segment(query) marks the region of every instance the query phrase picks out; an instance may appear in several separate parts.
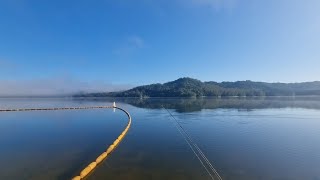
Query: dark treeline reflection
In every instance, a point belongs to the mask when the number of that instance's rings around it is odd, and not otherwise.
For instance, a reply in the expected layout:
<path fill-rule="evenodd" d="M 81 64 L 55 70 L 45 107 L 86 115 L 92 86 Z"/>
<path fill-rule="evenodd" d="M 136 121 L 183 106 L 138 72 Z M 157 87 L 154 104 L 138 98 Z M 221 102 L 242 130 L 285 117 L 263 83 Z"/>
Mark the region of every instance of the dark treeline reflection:
<path fill-rule="evenodd" d="M 245 98 L 230 97 L 228 98 L 141 98 L 96 98 L 90 99 L 93 101 L 104 101 L 111 102 L 113 101 L 126 103 L 132 105 L 136 107 L 154 109 L 159 109 L 164 107 L 168 109 L 174 109 L 178 112 L 191 112 L 200 111 L 203 109 L 212 109 L 225 108 L 244 110 L 260 109 L 271 108 L 299 108 L 316 109 L 320 109 L 320 97 L 267 97 Z M 85 99 L 73 99 L 77 101 L 81 101 Z"/>

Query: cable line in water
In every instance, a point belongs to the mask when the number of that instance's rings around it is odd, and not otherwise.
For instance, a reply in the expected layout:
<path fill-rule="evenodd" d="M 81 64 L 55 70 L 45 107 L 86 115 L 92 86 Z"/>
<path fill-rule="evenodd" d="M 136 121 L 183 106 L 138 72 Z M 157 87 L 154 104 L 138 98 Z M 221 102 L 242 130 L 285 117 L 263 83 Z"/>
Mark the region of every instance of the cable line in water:
<path fill-rule="evenodd" d="M 220 176 L 216 170 L 205 155 L 202 151 L 187 132 L 182 126 L 177 119 L 173 116 L 171 112 L 162 105 L 162 106 L 174 120 L 175 121 L 175 125 L 178 130 L 180 133 L 182 135 L 189 146 L 190 148 L 198 159 L 209 175 L 213 180 L 222 180 L 221 176 Z M 211 173 L 210 171 L 211 169 Z"/>

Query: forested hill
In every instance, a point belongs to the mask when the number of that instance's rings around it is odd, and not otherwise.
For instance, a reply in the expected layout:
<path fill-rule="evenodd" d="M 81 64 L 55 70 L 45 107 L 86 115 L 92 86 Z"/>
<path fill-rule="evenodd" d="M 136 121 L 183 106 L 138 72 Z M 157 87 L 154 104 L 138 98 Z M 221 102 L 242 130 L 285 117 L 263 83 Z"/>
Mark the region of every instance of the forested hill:
<path fill-rule="evenodd" d="M 226 82 L 222 82 L 220 83 L 211 81 L 207 82 L 201 82 L 200 80 L 189 78 L 180 78 L 180 79 L 162 84 L 155 84 L 140 86 L 134 88 L 126 91 L 118 92 L 93 93 L 83 94 L 78 94 L 73 97 L 189 97 L 212 96 L 288 96 L 311 95 L 320 95 L 320 81 L 311 82 L 295 83 L 272 83 L 258 82 L 248 81 Z"/>

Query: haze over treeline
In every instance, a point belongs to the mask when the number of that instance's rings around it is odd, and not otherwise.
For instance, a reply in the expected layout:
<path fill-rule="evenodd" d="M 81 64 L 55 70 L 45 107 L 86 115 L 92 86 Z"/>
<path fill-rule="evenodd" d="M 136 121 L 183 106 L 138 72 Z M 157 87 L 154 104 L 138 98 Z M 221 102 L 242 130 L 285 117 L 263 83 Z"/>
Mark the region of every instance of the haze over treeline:
<path fill-rule="evenodd" d="M 77 94 L 73 97 L 193 97 L 210 96 L 214 97 L 225 96 L 297 96 L 320 95 L 320 81 L 309 82 L 295 83 L 273 83 L 259 82 L 247 81 L 225 82 L 218 83 L 213 81 L 203 82 L 199 80 L 186 77 L 162 84 L 155 84 L 140 86 L 130 89 L 126 91 L 114 92 L 88 93 L 82 94 Z"/>
<path fill-rule="evenodd" d="M 116 84 L 108 82 L 102 81 L 93 81 L 87 82 L 68 77 L 56 77 L 58 78 L 43 79 L 21 80 L 0 80 L 0 97 L 21 97 L 29 96 L 33 97 L 37 96 L 41 97 L 62 96 L 71 96 L 77 93 L 82 92 L 91 93 L 95 92 L 116 91 L 126 90 L 135 86 L 126 84 Z"/>

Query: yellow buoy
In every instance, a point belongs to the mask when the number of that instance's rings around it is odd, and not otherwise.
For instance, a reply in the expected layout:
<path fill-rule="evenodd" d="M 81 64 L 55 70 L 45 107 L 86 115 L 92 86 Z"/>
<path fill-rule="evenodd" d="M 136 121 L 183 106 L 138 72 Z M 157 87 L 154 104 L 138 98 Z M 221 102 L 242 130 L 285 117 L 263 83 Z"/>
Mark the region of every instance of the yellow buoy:
<path fill-rule="evenodd" d="M 79 176 L 75 176 L 77 177 L 72 178 L 72 180 L 81 180 L 81 177 Z"/>
<path fill-rule="evenodd" d="M 86 168 L 81 171 L 80 176 L 82 178 L 83 178 L 89 174 L 91 172 L 92 168 L 89 166 L 86 167 Z"/>
<path fill-rule="evenodd" d="M 96 167 L 97 163 L 95 162 L 93 162 L 90 164 L 88 165 L 92 168 L 90 169 L 94 169 Z"/>
<path fill-rule="evenodd" d="M 105 152 L 103 152 L 96 160 L 96 162 L 97 164 L 101 162 L 106 158 L 108 154 Z"/>
<path fill-rule="evenodd" d="M 107 149 L 106 153 L 108 154 L 111 153 L 114 148 L 114 146 L 112 145 Z"/>

